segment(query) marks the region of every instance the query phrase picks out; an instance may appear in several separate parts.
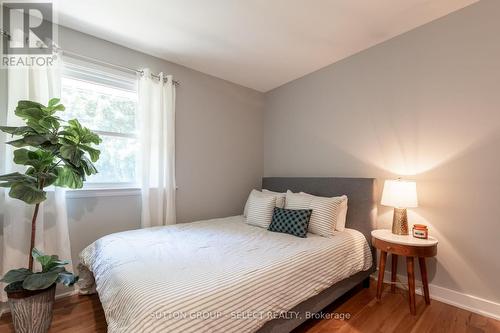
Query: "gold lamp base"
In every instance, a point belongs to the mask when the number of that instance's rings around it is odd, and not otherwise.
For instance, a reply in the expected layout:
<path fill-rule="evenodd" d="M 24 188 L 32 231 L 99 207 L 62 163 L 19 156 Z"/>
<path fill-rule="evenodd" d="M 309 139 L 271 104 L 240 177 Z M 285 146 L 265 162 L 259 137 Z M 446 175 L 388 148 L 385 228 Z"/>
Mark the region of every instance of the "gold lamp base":
<path fill-rule="evenodd" d="M 393 220 L 392 229 L 392 233 L 398 235 L 408 235 L 409 233 L 408 228 L 407 209 L 405 208 L 394 208 Z"/>

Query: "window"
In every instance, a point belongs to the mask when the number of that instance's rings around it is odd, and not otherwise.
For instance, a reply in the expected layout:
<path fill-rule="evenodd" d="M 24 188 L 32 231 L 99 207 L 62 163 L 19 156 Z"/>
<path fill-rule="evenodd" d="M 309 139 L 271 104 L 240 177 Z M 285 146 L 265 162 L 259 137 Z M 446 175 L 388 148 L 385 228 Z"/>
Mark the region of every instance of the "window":
<path fill-rule="evenodd" d="M 99 173 L 88 178 L 85 187 L 122 187 L 133 186 L 137 185 L 138 148 L 137 125 L 137 83 L 133 76 L 121 75 L 96 69 L 93 65 L 88 67 L 69 63 L 65 65 L 62 77 L 62 102 L 66 107 L 66 111 L 62 113 L 62 117 L 66 120 L 77 118 L 83 125 L 99 134 L 103 141 L 100 145 L 101 155 L 96 164 Z"/>

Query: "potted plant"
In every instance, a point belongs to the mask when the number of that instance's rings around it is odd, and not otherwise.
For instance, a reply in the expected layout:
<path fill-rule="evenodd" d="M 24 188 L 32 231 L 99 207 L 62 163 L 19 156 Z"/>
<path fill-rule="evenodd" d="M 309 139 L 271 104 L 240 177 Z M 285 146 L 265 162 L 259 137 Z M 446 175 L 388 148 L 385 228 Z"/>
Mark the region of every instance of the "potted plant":
<path fill-rule="evenodd" d="M 56 283 L 72 286 L 79 278 L 64 268 L 70 261 L 60 259 L 55 255 L 46 255 L 34 248 L 37 217 L 40 205 L 46 198 L 45 187 L 56 186 L 72 188 L 81 188 L 87 176 L 97 173 L 94 163 L 99 159 L 100 151 L 95 148 L 101 141 L 98 135 L 81 125 L 76 119 L 65 122 L 55 114 L 66 109 L 56 97 L 49 101 L 47 106 L 31 101 L 19 101 L 14 114 L 24 120 L 25 126 L 15 127 L 0 126 L 0 130 L 17 137 L 6 143 L 16 148 L 13 152 L 13 162 L 28 167 L 24 173 L 16 172 L 0 176 L 0 187 L 10 188 L 9 196 L 35 206 L 31 224 L 31 235 L 29 263 L 28 268 L 13 269 L 6 273 L 0 280 L 8 284 L 5 288 L 16 332 L 47 332 L 51 323 Z M 40 263 L 42 271 L 35 271 L 33 267 L 33 259 Z"/>

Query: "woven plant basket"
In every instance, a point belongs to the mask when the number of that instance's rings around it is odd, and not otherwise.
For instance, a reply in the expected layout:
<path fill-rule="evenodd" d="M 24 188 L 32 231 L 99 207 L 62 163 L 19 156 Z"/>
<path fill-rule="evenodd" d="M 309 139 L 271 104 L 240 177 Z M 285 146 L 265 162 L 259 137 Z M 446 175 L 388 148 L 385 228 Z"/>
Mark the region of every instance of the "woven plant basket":
<path fill-rule="evenodd" d="M 34 291 L 25 290 L 7 293 L 9 305 L 15 330 L 16 333 L 44 333 L 48 332 L 52 320 L 53 312 L 53 307 L 55 296 L 56 285 L 55 284 L 46 289 Z"/>

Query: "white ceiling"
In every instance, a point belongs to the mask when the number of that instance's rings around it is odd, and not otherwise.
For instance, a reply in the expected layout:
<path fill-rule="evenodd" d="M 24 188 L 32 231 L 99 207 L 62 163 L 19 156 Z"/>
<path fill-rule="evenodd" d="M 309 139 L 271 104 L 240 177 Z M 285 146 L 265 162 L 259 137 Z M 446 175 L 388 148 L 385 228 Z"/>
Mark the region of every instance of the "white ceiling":
<path fill-rule="evenodd" d="M 474 0 L 141 0 L 78 0 L 55 0 L 60 24 L 200 71 L 248 87 L 265 92 L 402 33 L 478 1 Z"/>

